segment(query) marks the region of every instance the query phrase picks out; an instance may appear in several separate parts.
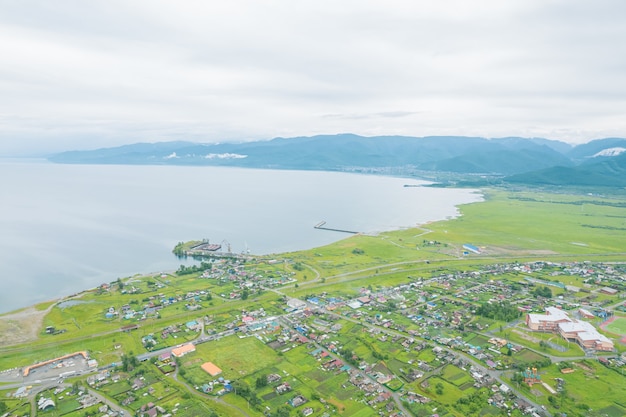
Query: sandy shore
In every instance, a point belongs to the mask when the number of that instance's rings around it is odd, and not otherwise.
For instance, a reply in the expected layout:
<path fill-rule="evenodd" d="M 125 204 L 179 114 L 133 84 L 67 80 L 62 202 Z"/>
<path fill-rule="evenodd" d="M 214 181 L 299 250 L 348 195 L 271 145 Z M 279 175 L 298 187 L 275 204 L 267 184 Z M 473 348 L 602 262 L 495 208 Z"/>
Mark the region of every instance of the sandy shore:
<path fill-rule="evenodd" d="M 44 318 L 54 304 L 44 310 L 39 310 L 32 306 L 16 312 L 0 316 L 0 346 L 7 346 L 29 342 L 37 339 L 42 328 Z"/>

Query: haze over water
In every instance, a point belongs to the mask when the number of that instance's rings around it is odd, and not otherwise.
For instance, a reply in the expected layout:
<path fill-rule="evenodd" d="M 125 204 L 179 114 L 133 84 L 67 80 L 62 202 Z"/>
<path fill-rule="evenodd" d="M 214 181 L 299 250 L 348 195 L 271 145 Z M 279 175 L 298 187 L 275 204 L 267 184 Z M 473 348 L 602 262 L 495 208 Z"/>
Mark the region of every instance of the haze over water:
<path fill-rule="evenodd" d="M 351 236 L 346 234 L 314 229 L 315 224 L 325 220 L 330 227 L 369 233 L 412 226 L 457 215 L 457 205 L 481 200 L 482 196 L 471 190 L 407 187 L 403 184 L 421 184 L 418 180 L 378 176 L 329 172 L 264 170 L 208 167 L 89 165 L 60 165 L 39 161 L 0 161 L 1 200 L 0 221 L 0 270 L 3 286 L 0 296 L 0 314 L 43 301 L 64 296 L 130 275 L 176 269 L 182 262 L 170 253 L 176 242 L 207 238 L 214 243 L 230 244 L 233 252 L 249 251 L 253 254 L 279 253 L 321 246 Z"/>

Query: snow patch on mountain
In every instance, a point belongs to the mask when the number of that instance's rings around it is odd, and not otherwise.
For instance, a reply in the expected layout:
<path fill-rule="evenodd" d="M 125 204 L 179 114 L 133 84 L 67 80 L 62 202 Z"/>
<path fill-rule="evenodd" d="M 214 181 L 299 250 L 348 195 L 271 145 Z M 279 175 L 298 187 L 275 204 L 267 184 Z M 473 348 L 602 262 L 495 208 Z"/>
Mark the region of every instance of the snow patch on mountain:
<path fill-rule="evenodd" d="M 608 148 L 594 154 L 593 157 L 611 157 L 619 155 L 624 152 L 626 152 L 626 148 L 620 147 L 614 147 L 612 148 Z"/>
<path fill-rule="evenodd" d="M 206 159 L 240 159 L 247 158 L 248 155 L 244 155 L 232 153 L 224 153 L 218 154 L 214 153 L 210 153 L 205 156 Z"/>

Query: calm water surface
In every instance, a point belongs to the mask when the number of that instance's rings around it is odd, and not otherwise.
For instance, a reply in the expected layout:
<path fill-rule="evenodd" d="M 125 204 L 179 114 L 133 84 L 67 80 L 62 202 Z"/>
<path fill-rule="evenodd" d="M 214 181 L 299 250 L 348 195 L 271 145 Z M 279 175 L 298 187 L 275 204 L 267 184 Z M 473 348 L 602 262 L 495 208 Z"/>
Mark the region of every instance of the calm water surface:
<path fill-rule="evenodd" d="M 0 161 L 0 272 L 2 287 L 0 294 L 0 313 L 66 295 L 134 274 L 176 269 L 182 262 L 170 253 L 176 242 L 206 238 L 215 243 L 230 243 L 233 252 L 249 251 L 254 254 L 269 254 L 317 247 L 350 236 L 346 234 L 313 229 L 315 224 L 325 220 L 328 227 L 367 232 L 397 229 L 457 215 L 456 205 L 478 201 L 483 197 L 471 190 L 440 189 L 402 186 L 421 182 L 410 179 L 328 172 L 260 170 L 213 167 L 62 165 L 38 161 Z"/>

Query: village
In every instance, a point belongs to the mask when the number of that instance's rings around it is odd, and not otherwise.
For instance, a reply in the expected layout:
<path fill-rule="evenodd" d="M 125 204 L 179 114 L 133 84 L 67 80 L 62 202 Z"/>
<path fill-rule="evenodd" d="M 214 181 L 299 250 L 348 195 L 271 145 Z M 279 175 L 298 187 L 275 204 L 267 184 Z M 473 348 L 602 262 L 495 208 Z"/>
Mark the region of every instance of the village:
<path fill-rule="evenodd" d="M 121 344 L 115 346 L 123 356 L 121 363 L 93 365 L 76 374 L 56 375 L 55 383 L 64 386 L 66 377 L 85 386 L 84 390 L 67 385 L 77 398 L 55 386 L 37 393 L 43 411 L 69 407 L 65 403 L 94 393 L 82 407 L 101 406 L 103 415 L 169 416 L 186 415 L 197 406 L 185 405 L 184 386 L 209 399 L 236 395 L 267 415 L 327 415 L 366 408 L 379 415 L 453 415 L 458 410 L 480 407 L 494 414 L 548 416 L 546 398 L 556 398 L 571 389 L 567 382 L 576 373 L 599 373 L 599 369 L 624 371 L 626 358 L 615 349 L 621 337 L 607 337 L 602 331 L 606 323 L 619 319 L 624 307 L 624 271 L 622 265 L 580 262 L 574 263 L 538 262 L 484 265 L 469 271 L 435 271 L 428 277 L 408 277 L 396 286 L 366 285 L 351 291 L 314 291 L 296 299 L 283 289 L 298 283 L 283 261 L 267 261 L 260 268 L 237 258 L 219 258 L 195 276 L 191 285 L 171 291 L 176 276 L 164 274 L 148 279 L 102 285 L 98 294 L 119 290 L 128 302 L 105 308 L 100 319 L 117 325 L 122 333 L 139 339 L 144 350 L 130 357 Z M 217 301 L 225 305 L 237 302 L 241 309 L 222 309 L 220 314 L 206 312 Z M 232 346 L 242 347 L 253 359 L 236 356 Z M 186 320 L 175 322 L 166 319 L 182 312 Z M 260 294 L 274 295 L 270 302 L 258 301 Z M 13 395 L 22 396 L 28 391 L 21 386 Z M 111 401 L 96 400 L 98 393 Z"/>

